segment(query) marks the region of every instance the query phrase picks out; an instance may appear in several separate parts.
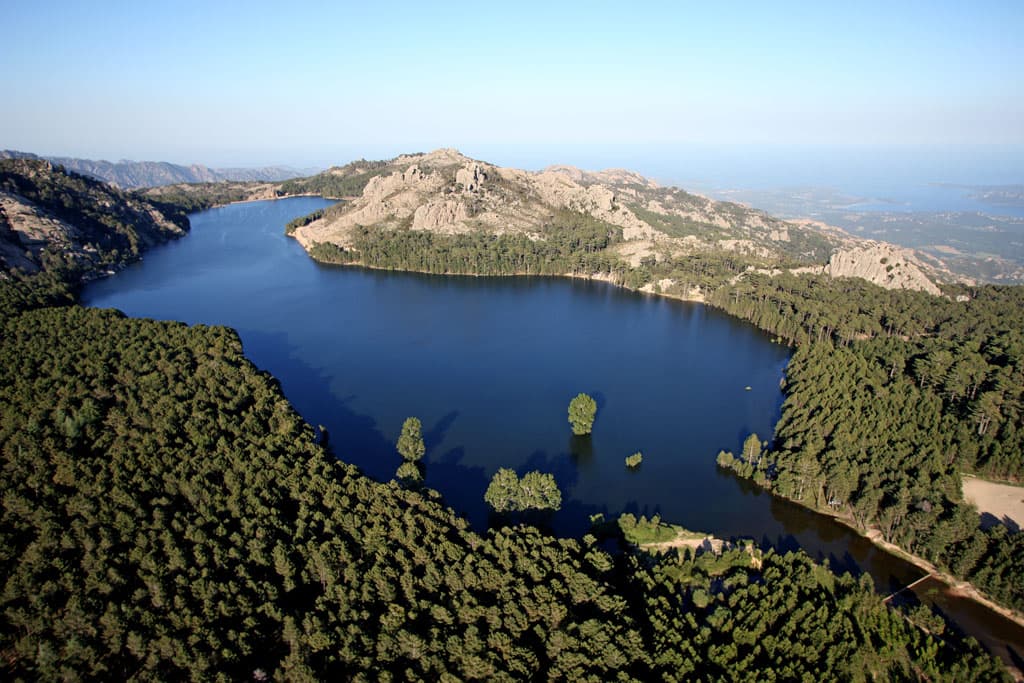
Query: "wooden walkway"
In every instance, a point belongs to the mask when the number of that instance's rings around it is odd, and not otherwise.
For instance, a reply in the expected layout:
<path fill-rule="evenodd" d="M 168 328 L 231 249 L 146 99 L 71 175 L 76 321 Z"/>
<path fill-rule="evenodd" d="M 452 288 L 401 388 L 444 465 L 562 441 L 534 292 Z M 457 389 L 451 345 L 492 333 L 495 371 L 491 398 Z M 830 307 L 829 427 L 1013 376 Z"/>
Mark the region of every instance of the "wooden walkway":
<path fill-rule="evenodd" d="M 929 573 L 909 584 L 897 590 L 885 598 L 883 599 L 883 603 L 888 603 L 892 598 L 905 591 L 911 589 L 915 586 L 934 576 L 933 574 Z"/>

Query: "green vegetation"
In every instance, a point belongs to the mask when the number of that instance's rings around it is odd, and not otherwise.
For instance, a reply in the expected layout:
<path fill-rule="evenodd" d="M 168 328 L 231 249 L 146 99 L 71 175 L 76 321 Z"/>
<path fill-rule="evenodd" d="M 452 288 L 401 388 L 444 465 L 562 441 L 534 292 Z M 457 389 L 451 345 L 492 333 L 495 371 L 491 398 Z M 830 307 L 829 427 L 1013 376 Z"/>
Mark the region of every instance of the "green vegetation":
<path fill-rule="evenodd" d="M 425 453 L 425 446 L 422 435 L 422 425 L 420 420 L 415 417 L 409 417 L 403 423 L 401 433 L 396 445 L 398 451 L 404 460 L 414 463 L 422 458 Z"/>
<path fill-rule="evenodd" d="M 63 306 L 75 302 L 75 295 L 69 281 L 68 273 L 45 270 L 39 273 L 28 275 L 15 269 L 7 280 L 0 279 L 0 321 L 24 311 L 51 306 Z"/>
<path fill-rule="evenodd" d="M 244 360 L 238 336 L 224 329 L 127 319 L 114 312 L 65 308 L 30 311 L 4 321 L 0 382 L 0 438 L 5 486 L 0 522 L 0 571 L 6 584 L 0 602 L 0 640 L 6 678 L 125 677 L 246 679 L 258 668 L 274 678 L 347 678 L 358 672 L 390 672 L 399 677 L 523 677 L 539 669 L 560 676 L 596 675 L 642 659 L 635 627 L 625 613 L 623 601 L 601 577 L 588 575 L 578 545 L 546 538 L 531 530 L 505 530 L 483 539 L 430 497 L 368 480 L 315 446 L 312 431 L 290 408 L 272 379 Z"/>
<path fill-rule="evenodd" d="M 639 466 L 643 461 L 643 457 L 642 452 L 639 451 L 630 455 L 625 458 L 625 463 L 628 468 L 635 468 Z"/>
<path fill-rule="evenodd" d="M 997 662 L 923 612 L 904 616 L 882 605 L 866 577 L 837 576 L 802 553 L 765 553 L 756 564 L 747 552 L 608 556 L 588 534 L 582 541 L 553 538 L 525 525 L 475 533 L 427 488 L 373 482 L 317 445 L 314 431 L 292 410 L 274 380 L 244 359 L 238 335 L 224 328 L 128 319 L 117 312 L 70 307 L 69 271 L 56 253 L 54 265 L 39 275 L 0 281 L 0 462 L 4 485 L 0 515 L 0 670 L 4 679 L 387 680 L 527 679 L 616 680 L 1002 680 Z M 815 492 L 813 472 L 787 479 L 784 452 L 802 453 L 806 426 L 793 406 L 821 411 L 820 435 L 828 448 L 838 427 L 829 417 L 843 391 L 851 391 L 853 411 L 870 409 L 858 392 L 920 400 L 914 411 L 948 411 L 991 391 L 1015 389 L 986 379 L 955 398 L 936 388 L 931 355 L 946 338 L 941 325 L 910 339 L 927 347 L 919 376 L 914 361 L 893 371 L 886 348 L 851 338 L 831 366 L 832 341 L 803 345 L 787 391 L 790 443 L 759 454 L 775 483 L 788 481 Z M 552 475 L 509 473 L 489 496 L 511 510 L 562 504 Z M 1002 311 L 977 353 L 1015 379 L 1019 346 L 1011 341 L 1017 313 Z M 880 489 L 911 466 L 922 468 L 921 486 L 944 484 L 941 448 L 906 466 L 872 449 Z M 1002 403 L 985 424 L 969 421 L 967 432 L 1008 445 L 1009 409 Z M 663 534 L 660 519 L 634 522 L 632 533 Z M 905 438 L 919 439 L 917 420 L 907 411 L 896 419 L 911 419 Z M 912 498 L 905 517 L 916 523 L 925 508 Z M 410 485 L 417 477 L 404 465 L 398 477 Z M 1023 556 L 1003 541 L 1008 563 Z M 990 551 L 972 536 L 967 550 Z M 706 273 L 720 278 L 724 259 Z M 810 384 L 823 395 L 811 406 Z M 343 449 L 344 433 L 331 437 Z M 985 557 L 994 568 L 1003 558 Z"/>
<path fill-rule="evenodd" d="M 744 441 L 742 453 L 738 458 L 728 451 L 720 451 L 717 456 L 716 462 L 719 467 L 735 471 L 740 476 L 753 479 L 759 485 L 764 485 L 766 480 L 768 465 L 768 460 L 762 455 L 762 443 L 756 434 L 751 434 Z"/>
<path fill-rule="evenodd" d="M 305 216 L 299 217 L 290 221 L 286 224 L 285 231 L 286 235 L 292 235 L 299 228 L 309 224 L 323 217 L 324 213 L 324 209 L 319 209 Z"/>
<path fill-rule="evenodd" d="M 338 199 L 360 195 L 365 187 L 373 177 L 381 174 L 389 169 L 389 162 L 359 160 L 338 168 L 334 168 L 313 176 L 288 180 L 281 183 L 278 192 L 278 196 L 304 195 L 309 194 Z"/>
<path fill-rule="evenodd" d="M 246 679 L 262 673 L 271 678 L 486 679 L 667 680 L 750 677 L 878 679 L 1000 680 L 996 662 L 950 633 L 931 637 L 884 606 L 866 583 L 835 575 L 799 554 L 767 554 L 756 568 L 746 553 L 615 560 L 585 540 L 554 539 L 528 527 L 503 528 L 478 537 L 428 490 L 372 482 L 316 445 L 313 430 L 293 412 L 274 381 L 243 358 L 238 336 L 222 328 L 128 319 L 115 312 L 66 307 L 17 311 L 0 321 L 0 448 L 5 485 L 0 518 L 0 643 L 5 678 L 77 678 Z M 557 502 L 551 475 L 523 476 L 517 495 Z"/>
<path fill-rule="evenodd" d="M 527 472 L 521 479 L 512 469 L 502 468 L 495 473 L 484 495 L 485 501 L 497 512 L 522 512 L 530 510 L 560 510 L 562 497 L 553 475 L 536 471 Z"/>
<path fill-rule="evenodd" d="M 571 400 L 568 409 L 568 421 L 572 428 L 573 433 L 578 436 L 587 435 L 591 433 L 597 409 L 596 401 L 590 396 L 584 393 L 580 393 Z"/>
<path fill-rule="evenodd" d="M 138 258 L 146 247 L 178 237 L 189 229 L 189 221 L 183 214 L 173 211 L 161 215 L 158 206 L 89 177 L 67 172 L 44 161 L 27 159 L 0 159 L 0 190 L 18 195 L 43 211 L 76 228 L 73 240 L 69 237 L 62 238 L 66 243 L 49 242 L 38 256 L 29 256 L 36 266 L 70 283 Z M 0 227 L 0 242 L 18 238 Z M 0 226 L 5 226 L 7 220 L 0 214 Z M 27 250 L 19 241 L 14 245 L 20 250 Z"/>
<path fill-rule="evenodd" d="M 987 662 L 966 658 L 955 662 L 926 654 L 938 640 L 911 626 L 897 611 L 878 608 L 878 598 L 869 599 L 872 581 L 864 575 L 859 582 L 848 575 L 837 576 L 800 554 L 764 553 L 758 570 L 746 550 L 732 550 L 719 555 L 709 552 L 681 562 L 670 556 L 645 567 L 651 560 L 628 555 L 632 585 L 644 595 L 646 617 L 654 627 L 647 648 L 659 681 L 710 680 L 974 680 L 999 676 Z M 909 659 L 903 654 L 909 651 L 922 653 Z M 680 604 L 687 605 L 683 614 L 677 610 Z"/>
<path fill-rule="evenodd" d="M 142 189 L 134 191 L 136 195 L 159 207 L 164 211 L 172 211 L 182 215 L 250 199 L 256 189 L 266 186 L 264 184 L 251 182 L 208 182 L 171 185 Z"/>
<path fill-rule="evenodd" d="M 522 234 L 497 235 L 481 231 L 465 234 L 447 235 L 423 231 L 369 227 L 362 228 L 355 237 L 353 250 L 347 251 L 328 243 L 315 245 L 308 253 L 316 259 L 331 263 L 353 263 L 378 268 L 445 274 L 516 275 L 549 275 L 611 273 L 625 273 L 625 268 L 615 258 L 603 252 L 610 245 L 621 239 L 621 229 L 578 212 L 560 210 L 542 230 L 543 239 L 534 240 Z"/>
<path fill-rule="evenodd" d="M 842 514 L 862 529 L 878 527 L 884 539 L 897 544 L 974 584 L 1001 603 L 1024 609 L 1024 537 L 997 526 L 985 531 L 979 528 L 977 512 L 961 501 L 960 470 L 1012 481 L 1024 480 L 1024 299 L 1024 288 L 987 286 L 974 289 L 970 301 L 959 302 L 914 292 L 884 290 L 858 280 L 752 276 L 751 281 L 714 294 L 715 303 L 798 345 L 787 369 L 786 400 L 776 431 L 774 450 L 756 461 L 720 459 L 744 476 L 751 476 L 774 492 L 814 508 Z"/>
<path fill-rule="evenodd" d="M 318 261 L 326 263 L 339 264 L 350 263 L 353 259 L 353 255 L 341 247 L 329 242 L 314 242 L 308 250 L 309 255 Z"/>
<path fill-rule="evenodd" d="M 421 485 L 424 478 L 419 463 L 408 461 L 403 461 L 396 470 L 396 479 L 405 486 L 414 487 Z"/>
<path fill-rule="evenodd" d="M 661 543 L 687 537 L 704 538 L 705 534 L 696 534 L 687 530 L 681 526 L 662 522 L 660 515 L 655 514 L 649 519 L 644 516 L 637 517 L 630 513 L 623 513 L 617 520 L 618 527 L 627 542 L 636 545 L 641 545 L 655 543 Z"/>
<path fill-rule="evenodd" d="M 726 237 L 721 228 L 712 224 L 698 222 L 676 215 L 668 215 L 649 210 L 640 204 L 632 204 L 628 207 L 638 218 L 670 236 L 680 238 L 691 236 L 697 236 L 705 240 L 717 240 Z"/>

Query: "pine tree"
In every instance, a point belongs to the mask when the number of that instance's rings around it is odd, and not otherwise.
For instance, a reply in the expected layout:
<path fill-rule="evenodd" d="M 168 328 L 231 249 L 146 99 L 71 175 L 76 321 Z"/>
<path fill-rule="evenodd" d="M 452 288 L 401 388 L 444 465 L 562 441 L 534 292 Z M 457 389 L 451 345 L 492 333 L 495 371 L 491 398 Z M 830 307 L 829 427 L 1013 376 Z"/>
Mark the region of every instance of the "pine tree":
<path fill-rule="evenodd" d="M 590 396 L 584 393 L 579 393 L 570 403 L 568 409 L 568 420 L 572 427 L 573 433 L 578 436 L 587 435 L 591 433 L 597 407 L 595 400 Z"/>
<path fill-rule="evenodd" d="M 425 453 L 425 445 L 422 436 L 422 428 L 421 421 L 415 417 L 408 417 L 403 424 L 401 434 L 397 443 L 397 450 L 404 459 L 409 462 L 415 462 L 422 458 Z"/>

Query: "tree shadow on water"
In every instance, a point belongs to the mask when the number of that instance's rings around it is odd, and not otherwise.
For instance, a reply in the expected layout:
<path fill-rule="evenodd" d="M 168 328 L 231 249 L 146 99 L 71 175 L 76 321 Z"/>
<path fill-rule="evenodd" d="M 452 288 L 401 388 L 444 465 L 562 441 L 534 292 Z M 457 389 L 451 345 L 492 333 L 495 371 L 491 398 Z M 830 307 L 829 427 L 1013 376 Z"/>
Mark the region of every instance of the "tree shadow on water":
<path fill-rule="evenodd" d="M 646 503 L 641 506 L 638 500 L 631 500 L 625 504 L 619 514 L 631 514 L 637 517 L 643 516 L 649 519 L 655 515 L 661 515 L 661 506 L 657 504 L 652 504 Z"/>
<path fill-rule="evenodd" d="M 446 434 L 459 415 L 459 411 L 451 411 L 445 415 L 429 430 L 423 433 L 423 437 L 426 449 L 428 455 L 442 442 Z"/>
<path fill-rule="evenodd" d="M 570 434 L 567 449 L 572 458 L 579 464 L 585 464 L 593 460 L 594 448 L 593 440 L 590 435 L 579 436 L 574 434 Z"/>
<path fill-rule="evenodd" d="M 489 507 L 484 501 L 484 496 L 489 480 L 483 467 L 467 465 L 463 463 L 465 456 L 465 449 L 460 446 L 451 449 L 436 457 L 432 457 L 425 463 L 426 475 L 426 485 L 441 493 L 445 503 L 461 516 L 469 520 L 474 530 L 483 534 L 488 526 Z"/>
<path fill-rule="evenodd" d="M 1015 650 L 1016 649 L 1008 644 L 1006 646 L 1007 653 L 1009 658 L 1018 669 L 1024 670 L 1024 658 Z"/>
<path fill-rule="evenodd" d="M 322 425 L 327 428 L 330 450 L 339 460 L 358 466 L 366 475 L 379 481 L 391 480 L 400 461 L 394 444 L 381 433 L 372 417 L 356 413 L 348 406 L 356 396 L 338 397 L 330 389 L 331 376 L 296 357 L 292 346 L 284 333 L 271 333 L 255 330 L 238 330 L 247 357 L 261 369 L 269 372 L 277 378 L 286 397 L 300 415 L 312 426 Z"/>
<path fill-rule="evenodd" d="M 538 450 L 533 452 L 525 462 L 516 468 L 517 473 L 521 476 L 532 470 L 536 470 L 543 473 L 548 473 L 553 475 L 559 488 L 563 493 L 574 486 L 578 480 L 578 470 L 570 458 L 549 456 L 545 451 Z"/>

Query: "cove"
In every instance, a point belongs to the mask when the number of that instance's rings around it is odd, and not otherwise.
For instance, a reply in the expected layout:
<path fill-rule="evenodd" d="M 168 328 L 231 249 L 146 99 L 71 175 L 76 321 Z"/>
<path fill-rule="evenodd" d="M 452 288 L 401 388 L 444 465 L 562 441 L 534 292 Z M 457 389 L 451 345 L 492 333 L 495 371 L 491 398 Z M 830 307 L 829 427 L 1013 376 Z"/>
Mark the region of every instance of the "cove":
<path fill-rule="evenodd" d="M 781 408 L 780 384 L 789 353 L 754 327 L 705 306 L 634 293 L 603 283 L 554 278 L 488 278 L 429 276 L 317 265 L 283 230 L 286 221 L 330 204 L 323 199 L 303 198 L 232 205 L 191 215 L 191 235 L 153 250 L 115 276 L 89 284 L 81 296 L 86 306 L 118 308 L 128 315 L 234 327 L 250 360 L 279 379 L 285 394 L 308 422 L 328 427 L 334 453 L 380 481 L 392 478 L 400 460 L 393 446 L 405 416 L 416 415 L 424 424 L 426 483 L 481 531 L 489 524 L 482 493 L 498 467 L 553 472 L 563 493 L 563 509 L 550 520 L 553 531 L 566 536 L 585 532 L 590 514 L 660 514 L 666 520 L 723 537 L 744 536 L 783 550 L 801 548 L 840 571 L 871 574 L 880 593 L 888 593 L 920 577 L 923 572 L 829 519 L 771 496 L 715 467 L 715 454 L 722 448 L 738 452 L 750 431 L 769 439 Z M 566 419 L 567 402 L 581 390 L 596 397 L 599 409 L 592 437 L 574 439 Z M 639 449 L 645 458 L 637 471 L 626 470 L 623 458 Z M 956 602 L 944 606 L 955 620 Z"/>

